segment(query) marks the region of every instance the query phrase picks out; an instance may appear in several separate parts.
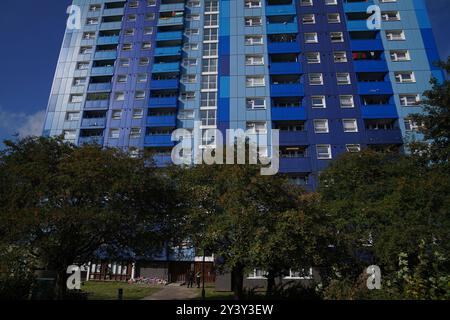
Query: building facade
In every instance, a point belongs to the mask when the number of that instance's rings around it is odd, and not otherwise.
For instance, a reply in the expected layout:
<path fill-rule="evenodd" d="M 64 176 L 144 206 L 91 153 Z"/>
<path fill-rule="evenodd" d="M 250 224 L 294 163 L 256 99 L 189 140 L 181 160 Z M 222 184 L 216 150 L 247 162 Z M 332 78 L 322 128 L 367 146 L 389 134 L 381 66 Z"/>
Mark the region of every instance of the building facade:
<path fill-rule="evenodd" d="M 247 129 L 256 134 L 266 134 L 270 153 L 270 129 L 280 129 L 280 171 L 289 175 L 292 181 L 309 189 L 316 188 L 319 173 L 334 159 L 344 152 L 357 152 L 364 148 L 405 150 L 405 142 L 412 138 L 420 138 L 415 131 L 418 126 L 409 120 L 409 114 L 421 111 L 422 92 L 428 89 L 431 76 L 442 78 L 442 72 L 432 65 L 439 59 L 424 0 L 106 0 L 73 0 L 80 10 L 79 25 L 66 31 L 48 105 L 44 135 L 64 135 L 65 139 L 77 144 L 94 143 L 110 147 L 117 147 L 135 153 L 145 149 L 155 152 L 157 163 L 163 164 L 169 161 L 174 142 L 170 136 L 176 128 L 192 129 L 199 121 L 201 130 Z M 214 134 L 206 134 L 197 147 L 214 144 Z M 381 25 L 367 23 L 378 15 Z M 373 5 L 374 15 L 367 9 Z"/>

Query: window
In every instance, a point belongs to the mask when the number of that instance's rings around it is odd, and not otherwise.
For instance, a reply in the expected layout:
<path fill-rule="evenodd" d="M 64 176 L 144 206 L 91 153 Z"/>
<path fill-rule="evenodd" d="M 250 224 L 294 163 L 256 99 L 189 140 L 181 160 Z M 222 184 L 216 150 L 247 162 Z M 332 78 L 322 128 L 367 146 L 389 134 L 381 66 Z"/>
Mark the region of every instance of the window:
<path fill-rule="evenodd" d="M 91 46 L 83 46 L 82 48 L 81 46 L 79 53 L 82 55 L 89 54 L 93 53 L 93 47 Z"/>
<path fill-rule="evenodd" d="M 336 63 L 340 63 L 347 62 L 347 55 L 345 51 L 337 51 L 333 53 L 334 57 L 334 62 Z"/>
<path fill-rule="evenodd" d="M 327 144 L 322 144 L 324 145 L 316 145 L 316 151 L 318 160 L 319 159 L 330 159 L 332 158 L 331 149 L 331 145 Z"/>
<path fill-rule="evenodd" d="M 249 27 L 256 26 L 261 26 L 262 24 L 262 18 L 260 17 L 245 17 L 245 26 Z"/>
<path fill-rule="evenodd" d="M 217 56 L 218 54 L 218 44 L 216 43 L 205 43 L 203 46 L 203 56 L 206 57 Z"/>
<path fill-rule="evenodd" d="M 266 109 L 265 98 L 260 98 L 257 97 L 253 98 L 247 98 L 246 101 L 246 105 L 248 109 Z"/>
<path fill-rule="evenodd" d="M 218 59 L 203 59 L 202 66 L 202 72 L 205 73 L 216 73 L 218 70 Z"/>
<path fill-rule="evenodd" d="M 304 33 L 305 44 L 306 43 L 318 43 L 318 34 L 316 33 Z"/>
<path fill-rule="evenodd" d="M 251 279 L 265 279 L 266 277 L 267 272 L 263 270 L 259 269 L 254 269 L 253 272 L 249 273 L 248 277 L 246 278 Z"/>
<path fill-rule="evenodd" d="M 99 19 L 97 18 L 89 18 L 86 20 L 86 24 L 89 25 L 95 25 L 99 24 Z"/>
<path fill-rule="evenodd" d="M 149 42 L 143 42 L 142 45 L 142 50 L 150 50 L 152 46 L 153 45 Z"/>
<path fill-rule="evenodd" d="M 118 92 L 116 93 L 115 94 L 115 101 L 124 101 L 125 99 L 125 93 L 123 92 Z"/>
<path fill-rule="evenodd" d="M 138 100 L 143 100 L 145 97 L 145 92 L 143 91 L 136 91 L 135 95 L 135 99 Z"/>
<path fill-rule="evenodd" d="M 121 120 L 122 116 L 122 110 L 113 110 L 112 113 L 112 117 L 111 115 L 112 120 Z"/>
<path fill-rule="evenodd" d="M 129 14 L 127 17 L 127 21 L 130 22 L 135 22 L 137 20 L 137 16 L 134 14 Z"/>
<path fill-rule="evenodd" d="M 119 139 L 120 135 L 120 129 L 116 128 L 111 128 L 109 134 L 109 138 L 112 139 Z"/>
<path fill-rule="evenodd" d="M 127 81 L 127 75 L 118 75 L 117 78 L 117 82 L 120 83 L 126 83 Z"/>
<path fill-rule="evenodd" d="M 313 14 L 304 14 L 302 17 L 302 23 L 305 24 L 314 24 L 315 22 L 315 15 Z"/>
<path fill-rule="evenodd" d="M 311 99 L 312 108 L 326 108 L 326 100 L 325 96 L 312 96 Z"/>
<path fill-rule="evenodd" d="M 144 27 L 144 35 L 152 35 L 153 33 L 153 27 Z"/>
<path fill-rule="evenodd" d="M 142 119 L 144 114 L 144 110 L 141 108 L 135 108 L 137 109 L 133 109 L 133 119 Z"/>
<path fill-rule="evenodd" d="M 403 94 L 399 95 L 401 105 L 406 107 L 409 106 L 415 106 L 419 104 L 420 104 L 420 96 L 417 94 Z"/>
<path fill-rule="evenodd" d="M 343 108 L 354 108 L 354 99 L 352 95 L 342 95 L 338 98 L 340 98 L 340 107 Z"/>
<path fill-rule="evenodd" d="M 246 1 L 245 2 L 245 8 L 260 8 L 261 6 L 261 1 L 259 0 L 248 0 Z"/>
<path fill-rule="evenodd" d="M 289 275 L 284 278 L 287 279 L 312 279 L 313 277 L 313 271 L 311 267 L 306 273 L 306 270 L 302 271 L 304 272 L 297 271 L 290 269 L 289 271 Z"/>
<path fill-rule="evenodd" d="M 186 67 L 192 67 L 197 65 L 197 59 L 193 58 L 185 58 L 182 63 L 183 66 Z"/>
<path fill-rule="evenodd" d="M 146 57 L 143 57 L 139 59 L 139 66 L 145 66 L 149 65 L 150 61 L 150 59 Z"/>
<path fill-rule="evenodd" d="M 138 74 L 137 77 L 137 83 L 146 83 L 148 81 L 148 77 L 147 74 Z"/>
<path fill-rule="evenodd" d="M 122 67 L 129 67 L 130 65 L 130 60 L 128 59 L 120 59 L 119 62 L 119 66 Z"/>
<path fill-rule="evenodd" d="M 247 130 L 251 133 L 266 133 L 267 131 L 267 123 L 265 122 L 247 122 L 246 125 L 246 130 Z"/>
<path fill-rule="evenodd" d="M 404 119 L 405 129 L 406 131 L 410 132 L 414 131 L 418 131 L 420 128 L 420 127 L 416 122 L 411 119 Z"/>
<path fill-rule="evenodd" d="M 306 56 L 307 63 L 312 64 L 317 64 L 321 62 L 320 55 L 320 53 L 318 52 L 308 52 L 307 51 Z"/>
<path fill-rule="evenodd" d="M 90 5 L 89 8 L 89 12 L 95 12 L 100 11 L 102 6 L 100 5 L 102 4 L 92 4 L 94 5 Z"/>
<path fill-rule="evenodd" d="M 132 139 L 136 139 L 141 137 L 142 128 L 141 130 L 141 128 L 133 127 L 135 128 L 131 128 L 130 134 L 130 138 Z"/>
<path fill-rule="evenodd" d="M 326 119 L 316 119 L 312 122 L 314 122 L 314 129 L 315 133 L 319 134 L 324 133 L 329 133 L 328 120 Z"/>
<path fill-rule="evenodd" d="M 198 50 L 199 48 L 199 47 L 198 43 L 186 43 L 183 45 L 183 49 L 187 51 L 189 51 Z"/>
<path fill-rule="evenodd" d="M 217 88 L 217 78 L 219 78 L 215 75 L 204 75 L 202 76 L 201 85 L 201 89 L 204 90 L 216 90 Z"/>
<path fill-rule="evenodd" d="M 195 98 L 195 92 L 193 91 L 186 91 L 188 92 L 183 92 L 181 95 L 181 99 L 186 101 L 187 100 L 194 100 Z"/>
<path fill-rule="evenodd" d="M 342 32 L 331 32 L 330 34 L 331 42 L 334 43 L 340 42 L 344 42 L 344 37 Z"/>
<path fill-rule="evenodd" d="M 356 152 L 360 152 L 361 150 L 361 146 L 358 144 L 347 144 L 346 147 L 347 152 L 356 153 Z"/>
<path fill-rule="evenodd" d="M 262 45 L 263 43 L 263 36 L 261 35 L 248 35 L 246 36 L 245 37 L 245 45 Z"/>
<path fill-rule="evenodd" d="M 351 84 L 350 75 L 349 73 L 338 73 L 336 74 L 337 80 L 337 84 L 340 85 L 344 85 Z"/>
<path fill-rule="evenodd" d="M 265 84 L 265 79 L 263 75 L 260 75 L 256 76 L 247 76 L 246 79 L 246 86 L 249 87 L 253 87 L 264 86 Z"/>
<path fill-rule="evenodd" d="M 264 64 L 264 60 L 263 55 L 247 55 L 246 58 L 246 65 L 262 65 Z"/>
<path fill-rule="evenodd" d="M 66 121 L 79 121 L 80 119 L 80 112 L 67 112 L 66 115 Z"/>
<path fill-rule="evenodd" d="M 182 82 L 185 83 L 196 83 L 197 79 L 196 75 L 194 74 L 184 74 L 182 77 Z"/>
<path fill-rule="evenodd" d="M 399 11 L 385 11 L 387 12 L 382 12 L 382 20 L 385 21 L 400 21 L 400 15 Z"/>
<path fill-rule="evenodd" d="M 410 58 L 409 51 L 407 50 L 391 50 L 390 53 L 391 60 L 394 62 L 407 61 L 411 60 Z"/>
<path fill-rule="evenodd" d="M 126 43 L 122 45 L 122 50 L 125 51 L 131 51 L 133 47 L 134 46 L 130 43 Z"/>
<path fill-rule="evenodd" d="M 322 73 L 310 73 L 308 76 L 309 80 L 309 84 L 312 85 L 323 85 L 323 77 Z"/>
<path fill-rule="evenodd" d="M 80 62 L 78 63 L 77 64 L 76 69 L 79 70 L 87 70 L 89 67 L 89 62 Z"/>
<path fill-rule="evenodd" d="M 81 78 L 74 78 L 73 85 L 74 86 L 84 86 L 87 82 L 87 78 L 83 77 L 79 77 Z"/>
<path fill-rule="evenodd" d="M 415 81 L 415 77 L 413 72 L 409 71 L 407 72 L 396 72 L 394 73 L 395 77 L 397 83 L 414 83 Z"/>
<path fill-rule="evenodd" d="M 343 126 L 344 132 L 358 132 L 357 122 L 356 119 L 343 119 L 342 122 L 343 122 Z"/>
<path fill-rule="evenodd" d="M 325 0 L 325 4 L 328 5 L 337 5 L 337 0 Z"/>
<path fill-rule="evenodd" d="M 134 34 L 134 29 L 126 29 L 124 33 L 126 37 L 127 36 L 133 36 Z"/>
<path fill-rule="evenodd" d="M 330 13 L 327 15 L 328 21 L 328 23 L 339 23 L 341 22 L 339 13 Z"/>
<path fill-rule="evenodd" d="M 392 41 L 398 41 L 405 40 L 405 34 L 403 30 L 387 30 L 386 33 L 387 40 Z"/>
<path fill-rule="evenodd" d="M 71 103 L 79 103 L 83 102 L 83 95 L 82 95 L 75 94 L 70 96 L 69 101 Z"/>
<path fill-rule="evenodd" d="M 96 33 L 94 32 L 87 32 L 83 33 L 82 39 L 85 40 L 92 40 L 96 38 Z"/>
<path fill-rule="evenodd" d="M 301 6 L 312 6 L 313 4 L 313 0 L 301 0 L 300 3 Z"/>
<path fill-rule="evenodd" d="M 72 141 L 76 139 L 76 130 L 64 130 L 63 133 L 64 136 L 64 140 Z"/>

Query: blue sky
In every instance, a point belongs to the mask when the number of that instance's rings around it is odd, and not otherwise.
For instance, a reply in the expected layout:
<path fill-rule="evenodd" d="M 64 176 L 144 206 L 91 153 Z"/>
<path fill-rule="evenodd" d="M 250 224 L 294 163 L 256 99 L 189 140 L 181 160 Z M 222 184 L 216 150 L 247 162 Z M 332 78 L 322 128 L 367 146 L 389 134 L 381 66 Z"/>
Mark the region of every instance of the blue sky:
<path fill-rule="evenodd" d="M 2 42 L 2 49 L 0 53 L 1 68 L 0 73 L 0 140 L 11 138 L 14 133 L 18 133 L 22 136 L 40 134 L 48 98 L 65 27 L 66 16 L 65 12 L 71 0 L 2 0 L 2 9 L 0 13 L 0 38 Z M 427 0 L 430 16 L 441 57 L 450 56 L 450 43 L 449 39 L 450 27 L 448 20 L 450 20 L 449 0 Z"/>

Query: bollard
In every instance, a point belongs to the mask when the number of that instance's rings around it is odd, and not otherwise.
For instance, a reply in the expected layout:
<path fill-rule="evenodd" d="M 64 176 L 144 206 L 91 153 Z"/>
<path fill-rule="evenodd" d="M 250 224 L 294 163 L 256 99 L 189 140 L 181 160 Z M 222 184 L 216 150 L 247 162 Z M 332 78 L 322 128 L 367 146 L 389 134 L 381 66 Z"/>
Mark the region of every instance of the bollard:
<path fill-rule="evenodd" d="M 118 300 L 123 300 L 123 289 L 118 289 Z"/>

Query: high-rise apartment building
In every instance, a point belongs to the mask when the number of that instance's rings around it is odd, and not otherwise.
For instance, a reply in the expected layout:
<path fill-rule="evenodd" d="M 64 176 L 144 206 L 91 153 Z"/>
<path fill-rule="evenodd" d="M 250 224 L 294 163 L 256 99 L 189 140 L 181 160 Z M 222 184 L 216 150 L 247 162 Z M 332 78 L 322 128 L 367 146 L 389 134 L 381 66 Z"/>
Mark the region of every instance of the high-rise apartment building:
<path fill-rule="evenodd" d="M 67 140 L 80 144 L 96 142 L 102 145 L 122 148 L 135 152 L 147 148 L 156 151 L 159 164 L 169 160 L 172 147 L 171 134 L 176 128 L 193 128 L 195 120 L 201 122 L 201 129 L 249 129 L 260 134 L 269 133 L 272 128 L 280 129 L 281 172 L 289 174 L 294 182 L 314 188 L 317 182 L 317 174 L 342 152 L 355 152 L 363 148 L 402 148 L 417 127 L 407 116 L 420 110 L 421 94 L 428 88 L 430 76 L 442 77 L 441 72 L 432 63 L 439 59 L 423 0 L 127 0 L 74 0 L 73 4 L 79 6 L 81 15 L 79 28 L 71 28 L 66 31 L 48 107 L 44 135 L 64 135 Z M 375 18 L 366 9 L 375 4 L 380 10 L 381 28 L 366 22 Z M 204 138 L 201 144 L 211 144 L 214 139 L 212 135 Z"/>
<path fill-rule="evenodd" d="M 423 0 L 116 0 L 74 0 L 77 10 L 65 35 L 48 106 L 44 135 L 64 135 L 65 139 L 77 144 L 93 143 L 137 152 L 144 149 L 155 151 L 158 163 L 163 164 L 168 161 L 175 142 L 171 141 L 171 133 L 177 128 L 193 129 L 195 123 L 201 122 L 200 130 L 248 129 L 255 133 L 270 135 L 272 128 L 280 129 L 280 171 L 289 175 L 294 182 L 312 189 L 316 187 L 318 174 L 334 159 L 344 152 L 356 152 L 364 148 L 404 150 L 404 145 L 418 127 L 408 118 L 409 114 L 421 111 L 422 93 L 429 88 L 430 76 L 442 78 L 442 72 L 432 65 L 439 59 Z M 140 273 L 175 279 L 182 278 L 188 265 L 196 261 L 194 255 L 185 262 L 185 267 L 172 267 L 166 262 L 174 259 L 164 255 L 155 259 L 155 264 L 144 266 Z M 121 279 L 131 276 L 130 265 L 113 265 L 114 274 Z M 94 263 L 89 271 L 101 277 L 102 266 Z M 207 135 L 199 145 L 214 144 L 214 135 Z M 372 5 L 375 15 L 366 12 Z"/>

